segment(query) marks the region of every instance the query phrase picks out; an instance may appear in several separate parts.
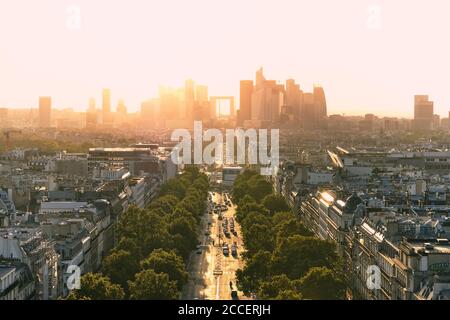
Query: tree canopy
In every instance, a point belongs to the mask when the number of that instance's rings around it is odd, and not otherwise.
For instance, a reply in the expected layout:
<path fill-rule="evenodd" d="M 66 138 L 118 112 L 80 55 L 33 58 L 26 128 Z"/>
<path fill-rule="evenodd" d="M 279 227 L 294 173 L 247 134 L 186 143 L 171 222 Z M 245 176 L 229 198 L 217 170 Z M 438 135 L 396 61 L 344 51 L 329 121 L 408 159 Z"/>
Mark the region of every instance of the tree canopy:
<path fill-rule="evenodd" d="M 117 299 L 127 298 L 134 299 L 176 299 L 187 281 L 186 263 L 190 253 L 197 246 L 197 234 L 198 224 L 205 210 L 209 186 L 207 177 L 195 167 L 188 167 L 183 174 L 169 181 L 162 186 L 158 197 L 151 202 L 147 208 L 143 209 L 132 206 L 120 215 L 116 226 L 117 246 L 109 252 L 102 263 L 101 270 L 102 274 L 88 275 L 84 281 L 84 290 L 71 295 L 72 298 L 94 299 L 112 296 Z"/>
<path fill-rule="evenodd" d="M 151 269 L 146 269 L 136 274 L 135 280 L 129 282 L 130 298 L 132 300 L 171 300 L 178 299 L 179 295 L 179 291 L 177 289 L 176 281 L 171 281 L 167 273 L 158 273 Z"/>
<path fill-rule="evenodd" d="M 78 290 L 72 290 L 67 299 L 72 300 L 119 300 L 124 298 L 124 292 L 121 286 L 116 284 L 112 283 L 109 278 L 98 273 L 87 273 L 82 276 L 80 280 L 81 288 Z"/>
<path fill-rule="evenodd" d="M 236 178 L 233 188 L 233 196 L 238 205 L 236 212 L 236 219 L 240 223 L 245 249 L 243 256 L 245 261 L 244 267 L 236 272 L 238 286 L 246 295 L 255 294 L 262 299 L 344 299 L 346 289 L 335 244 L 331 242 L 318 239 L 304 226 L 299 217 L 291 209 L 283 196 L 274 193 L 269 182 L 255 171 L 247 170 Z"/>

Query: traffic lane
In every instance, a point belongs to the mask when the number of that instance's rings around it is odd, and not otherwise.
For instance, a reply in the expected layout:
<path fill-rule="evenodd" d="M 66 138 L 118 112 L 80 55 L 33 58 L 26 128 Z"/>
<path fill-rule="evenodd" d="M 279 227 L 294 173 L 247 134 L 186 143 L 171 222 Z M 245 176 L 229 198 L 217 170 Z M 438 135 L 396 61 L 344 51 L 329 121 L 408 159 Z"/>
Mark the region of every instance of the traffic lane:
<path fill-rule="evenodd" d="M 228 238 L 223 235 L 224 242 L 229 244 L 230 248 L 234 241 L 237 243 L 237 255 L 235 258 L 231 253 L 227 256 L 224 256 L 223 263 L 223 274 L 220 280 L 220 300 L 230 300 L 232 290 L 237 290 L 236 283 L 236 277 L 235 273 L 243 264 L 241 257 L 243 251 L 239 225 L 235 222 L 234 223 L 236 234 L 230 233 L 230 237 Z M 228 220 L 233 217 L 234 221 L 235 219 L 235 206 L 230 206 L 223 214 Z M 238 292 L 239 297 L 243 296 L 243 292 Z"/>
<path fill-rule="evenodd" d="M 200 232 L 198 236 L 198 241 L 200 244 L 201 253 L 199 255 L 197 247 L 193 252 L 191 252 L 188 264 L 187 269 L 189 276 L 189 280 L 187 285 L 186 292 L 183 296 L 186 299 L 191 299 L 200 298 L 203 293 L 205 285 L 201 280 L 209 280 L 203 276 L 208 272 L 208 269 L 209 241 L 209 237 L 205 234 L 207 230 L 211 231 L 210 225 L 207 223 L 211 220 L 207 211 L 206 211 L 201 219 L 200 228 Z"/>
<path fill-rule="evenodd" d="M 236 222 L 237 236 L 231 235 L 230 239 L 225 237 L 220 227 L 222 221 L 218 220 L 218 215 L 212 213 L 209 220 L 211 223 L 208 228 L 211 233 L 209 248 L 201 252 L 207 262 L 200 262 L 196 260 L 192 262 L 201 264 L 202 274 L 204 281 L 204 286 L 196 286 L 198 298 L 215 299 L 227 300 L 231 299 L 231 295 L 230 280 L 235 290 L 236 286 L 235 272 L 241 265 L 240 253 L 242 252 L 241 246 L 242 242 L 240 238 L 240 230 Z M 219 247 L 219 237 L 231 245 L 234 240 L 238 243 L 238 257 L 234 258 L 231 254 L 224 257 L 221 244 Z M 222 213 L 223 216 L 229 218 L 234 216 L 236 207 L 232 206 Z M 224 199 L 219 193 L 213 193 L 212 200 L 218 204 L 222 204 Z M 219 263 L 222 274 L 218 276 L 214 275 L 214 270 L 217 266 Z M 238 295 L 242 296 L 242 292 Z"/>
<path fill-rule="evenodd" d="M 217 261 L 216 256 L 218 252 L 217 245 L 218 245 L 217 238 L 217 217 L 214 215 L 210 215 L 210 220 L 211 224 L 208 226 L 208 230 L 210 233 L 208 244 L 208 248 L 204 252 L 207 264 L 204 268 L 203 278 L 205 279 L 205 285 L 203 290 L 204 298 L 207 299 L 216 299 L 216 284 L 217 280 L 214 274 L 214 270 L 216 266 Z"/>

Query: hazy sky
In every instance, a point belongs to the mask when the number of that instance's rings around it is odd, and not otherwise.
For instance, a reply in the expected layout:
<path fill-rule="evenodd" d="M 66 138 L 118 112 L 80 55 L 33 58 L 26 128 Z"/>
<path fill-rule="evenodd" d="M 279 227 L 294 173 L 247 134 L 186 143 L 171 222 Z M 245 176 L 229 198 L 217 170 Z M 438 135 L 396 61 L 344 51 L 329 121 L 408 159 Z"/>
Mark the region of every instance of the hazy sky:
<path fill-rule="evenodd" d="M 435 112 L 445 117 L 450 108 L 450 1 L 350 0 L 175 0 L 0 0 L 0 106 L 16 107 L 37 106 L 39 95 L 52 95 L 54 107 L 72 107 L 82 111 L 87 108 L 89 96 L 95 97 L 99 108 L 102 87 L 111 87 L 113 106 L 122 97 L 130 110 L 138 110 L 141 101 L 156 95 L 159 84 L 181 86 L 186 78 L 193 78 L 197 83 L 209 85 L 210 95 L 238 95 L 239 79 L 253 79 L 257 67 L 264 66 L 266 78 L 285 81 L 288 77 L 296 79 L 304 90 L 310 91 L 314 82 L 323 85 L 327 97 L 329 113 L 396 115 L 411 117 L 413 113 L 413 94 L 428 94 L 435 103 Z M 76 10 L 68 9 L 72 5 L 78 6 L 81 14 L 80 25 L 77 29 Z"/>

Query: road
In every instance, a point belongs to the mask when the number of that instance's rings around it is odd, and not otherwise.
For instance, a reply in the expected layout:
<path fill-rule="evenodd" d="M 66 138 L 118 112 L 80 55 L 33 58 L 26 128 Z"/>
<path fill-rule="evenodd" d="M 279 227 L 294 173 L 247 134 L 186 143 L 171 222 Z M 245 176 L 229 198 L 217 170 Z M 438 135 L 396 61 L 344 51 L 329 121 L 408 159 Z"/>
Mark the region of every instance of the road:
<path fill-rule="evenodd" d="M 199 236 L 199 241 L 201 244 L 201 255 L 194 251 L 191 255 L 188 265 L 189 281 L 184 290 L 182 296 L 183 299 L 231 300 L 231 295 L 230 280 L 232 283 L 233 289 L 237 290 L 235 274 L 236 270 L 243 267 L 243 260 L 240 258 L 243 251 L 244 251 L 240 227 L 235 220 L 235 225 L 236 235 L 230 234 L 230 238 L 225 237 L 222 230 L 222 221 L 220 221 L 217 214 L 209 214 L 206 212 L 201 221 L 201 232 Z M 222 250 L 222 246 L 224 242 L 229 243 L 230 249 L 233 242 L 237 242 L 237 258 L 231 255 L 225 256 Z M 221 214 L 228 219 L 235 216 L 236 207 L 234 204 Z M 212 193 L 214 202 L 219 203 L 223 203 L 223 196 L 218 193 Z M 243 295 L 242 292 L 238 292 L 239 299 L 249 299 Z M 209 231 L 210 235 L 205 235 Z"/>

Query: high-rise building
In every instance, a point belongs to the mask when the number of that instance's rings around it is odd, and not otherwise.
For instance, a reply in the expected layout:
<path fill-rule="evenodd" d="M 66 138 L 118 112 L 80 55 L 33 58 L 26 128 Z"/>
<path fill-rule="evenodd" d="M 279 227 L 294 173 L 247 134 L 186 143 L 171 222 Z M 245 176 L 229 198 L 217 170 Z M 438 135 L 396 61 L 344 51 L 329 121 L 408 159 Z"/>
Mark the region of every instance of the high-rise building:
<path fill-rule="evenodd" d="M 266 80 L 263 74 L 263 69 L 261 68 L 256 73 L 256 82 L 252 93 L 251 114 L 251 119 L 261 123 L 265 122 L 270 123 L 275 122 L 279 120 L 280 111 L 283 104 L 284 90 L 282 85 L 277 85 L 276 80 Z"/>
<path fill-rule="evenodd" d="M 86 128 L 89 129 L 95 129 L 97 125 L 97 111 L 95 105 L 95 100 L 94 98 L 90 98 L 89 101 L 89 105 L 88 109 L 86 113 Z"/>
<path fill-rule="evenodd" d="M 123 99 L 120 99 L 118 103 L 117 110 L 117 112 L 120 116 L 125 117 L 127 114 L 127 107 L 126 107 Z"/>
<path fill-rule="evenodd" d="M 241 80 L 240 83 L 240 103 L 238 119 L 238 125 L 243 125 L 244 121 L 252 119 L 251 118 L 251 106 L 253 87 L 253 81 L 251 80 Z"/>
<path fill-rule="evenodd" d="M 207 121 L 211 119 L 211 107 L 209 101 L 208 87 L 203 85 L 197 85 L 195 88 L 195 98 L 194 111 L 193 109 L 194 115 L 194 120 L 198 120 Z"/>
<path fill-rule="evenodd" d="M 303 96 L 302 98 L 303 93 L 298 84 L 296 84 L 294 79 L 288 79 L 286 82 L 286 89 L 284 100 L 284 105 L 289 107 L 294 116 L 294 118 L 298 120 L 300 117 L 301 110 L 302 106 Z"/>
<path fill-rule="evenodd" d="M 433 128 L 434 110 L 434 106 L 432 101 L 429 101 L 428 95 L 415 95 L 414 100 L 414 112 L 413 129 L 417 131 L 430 130 Z"/>
<path fill-rule="evenodd" d="M 39 97 L 39 127 L 43 128 L 47 128 L 51 127 L 51 97 Z"/>
<path fill-rule="evenodd" d="M 114 118 L 114 125 L 116 126 L 120 126 L 127 123 L 127 107 L 126 107 L 123 99 L 119 99 L 119 101 L 116 110 L 116 115 Z"/>
<path fill-rule="evenodd" d="M 192 120 L 194 116 L 195 93 L 195 83 L 193 80 L 189 79 L 185 81 L 184 96 L 184 104 L 185 104 L 183 112 L 182 117 L 188 120 Z"/>
<path fill-rule="evenodd" d="M 317 118 L 316 107 L 314 99 L 314 94 L 312 93 L 304 93 L 303 96 L 302 108 L 300 116 L 302 122 L 304 127 L 307 128 L 315 128 L 317 125 Z"/>
<path fill-rule="evenodd" d="M 102 111 L 103 125 L 107 127 L 108 127 L 112 126 L 113 120 L 111 110 L 111 94 L 110 89 L 103 89 L 102 96 Z"/>
<path fill-rule="evenodd" d="M 323 88 L 317 85 L 315 85 L 313 91 L 315 108 L 316 110 L 317 117 L 319 121 L 327 116 L 327 108 L 325 94 Z"/>
<path fill-rule="evenodd" d="M 209 98 L 208 91 L 208 87 L 203 85 L 197 85 L 195 88 L 195 100 L 198 102 L 203 103 L 208 102 Z"/>
<path fill-rule="evenodd" d="M 433 116 L 433 121 L 432 128 L 435 129 L 440 127 L 441 125 L 441 120 L 439 115 L 435 114 Z"/>
<path fill-rule="evenodd" d="M 323 88 L 319 86 L 315 85 L 312 93 L 301 92 L 300 97 L 300 106 L 298 115 L 303 127 L 311 129 L 318 128 L 322 126 L 324 121 L 327 116 L 327 110 L 325 94 Z M 291 83 L 290 87 L 294 86 Z M 291 88 L 290 91 L 294 91 Z"/>

